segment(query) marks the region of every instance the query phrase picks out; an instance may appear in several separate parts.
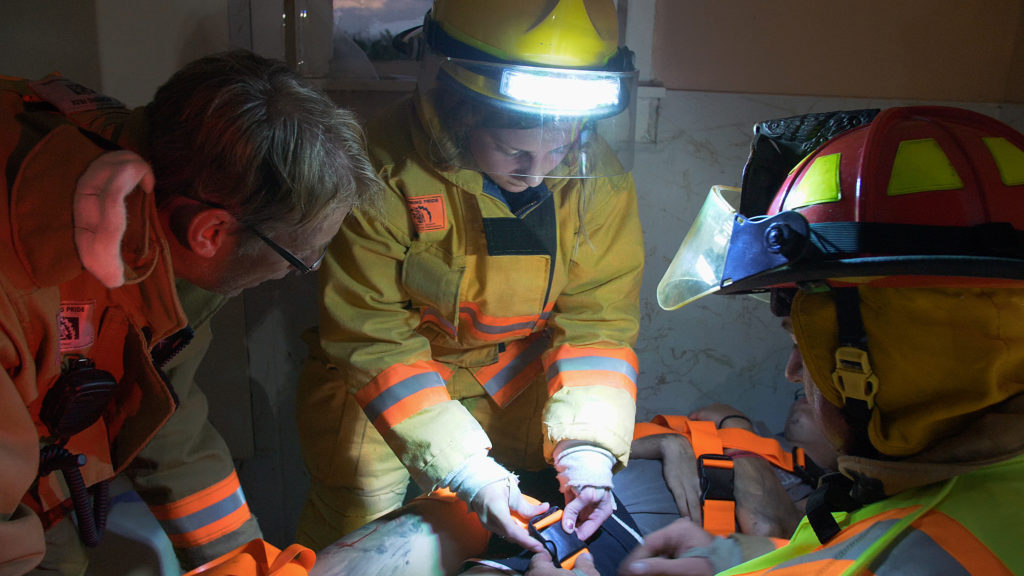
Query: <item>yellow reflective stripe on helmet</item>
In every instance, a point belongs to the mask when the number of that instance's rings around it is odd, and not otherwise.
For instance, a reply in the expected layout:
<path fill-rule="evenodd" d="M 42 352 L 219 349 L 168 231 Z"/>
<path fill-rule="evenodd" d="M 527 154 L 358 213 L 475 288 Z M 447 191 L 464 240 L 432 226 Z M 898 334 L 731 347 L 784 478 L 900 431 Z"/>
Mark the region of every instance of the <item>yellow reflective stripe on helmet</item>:
<path fill-rule="evenodd" d="M 815 204 L 838 201 L 841 197 L 839 170 L 841 153 L 817 157 L 807 169 L 799 183 L 787 196 L 783 205 L 783 210 L 790 210 Z"/>
<path fill-rule="evenodd" d="M 888 189 L 888 196 L 908 194 L 927 191 L 960 189 L 964 184 L 949 159 L 937 141 L 930 138 L 917 140 L 907 140 L 900 142 L 895 158 Z"/>
<path fill-rule="evenodd" d="M 1014 186 L 1024 184 L 1024 151 L 1003 137 L 984 137 L 983 140 L 993 157 L 1000 173 L 1003 184 L 1007 186 Z"/>

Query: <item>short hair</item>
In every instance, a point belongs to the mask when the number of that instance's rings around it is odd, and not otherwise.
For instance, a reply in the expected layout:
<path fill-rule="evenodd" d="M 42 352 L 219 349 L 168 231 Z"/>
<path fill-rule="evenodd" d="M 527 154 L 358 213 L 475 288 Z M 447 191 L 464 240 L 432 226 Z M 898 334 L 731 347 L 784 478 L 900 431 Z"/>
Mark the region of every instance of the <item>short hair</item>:
<path fill-rule="evenodd" d="M 264 233 L 317 222 L 327 210 L 376 204 L 384 190 L 367 156 L 364 132 L 352 113 L 335 105 L 328 95 L 309 84 L 280 61 L 268 59 L 242 49 L 207 56 L 187 64 L 158 89 L 152 102 L 146 108 L 149 156 L 156 180 L 157 201 L 162 205 L 175 196 L 185 196 L 207 204 L 224 207 L 243 224 L 260 228 Z"/>

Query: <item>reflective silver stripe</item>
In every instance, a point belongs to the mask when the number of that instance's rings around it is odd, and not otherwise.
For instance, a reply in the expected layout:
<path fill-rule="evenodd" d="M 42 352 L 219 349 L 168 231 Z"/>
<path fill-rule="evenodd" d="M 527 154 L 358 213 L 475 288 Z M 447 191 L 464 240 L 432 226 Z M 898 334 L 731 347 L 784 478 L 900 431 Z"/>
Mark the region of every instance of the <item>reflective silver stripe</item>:
<path fill-rule="evenodd" d="M 635 384 L 637 377 L 637 373 L 633 366 L 628 362 L 616 358 L 594 355 L 596 356 L 559 359 L 548 368 L 547 379 L 551 380 L 561 373 L 573 371 L 602 370 L 620 373 L 626 376 Z"/>
<path fill-rule="evenodd" d="M 171 536 L 185 534 L 204 528 L 230 515 L 242 507 L 247 502 L 240 486 L 236 491 L 219 501 L 184 517 L 159 521 L 166 533 Z"/>
<path fill-rule="evenodd" d="M 880 567 L 868 566 L 876 576 L 915 576 L 919 575 L 970 576 L 970 571 L 963 566 L 925 532 L 910 527 L 879 557 L 878 562 L 885 562 Z M 874 524 L 855 536 L 817 551 L 791 559 L 766 571 L 768 573 L 778 570 L 816 561 L 832 559 L 854 561 L 900 520 L 890 519 Z"/>
<path fill-rule="evenodd" d="M 475 309 L 467 306 L 460 307 L 460 313 L 466 314 L 471 317 L 474 327 L 479 331 L 484 333 L 493 335 L 525 330 L 531 330 L 537 323 L 540 318 L 546 318 L 549 313 L 545 313 L 538 316 L 538 320 L 532 320 L 506 325 L 496 325 L 488 324 L 480 320 Z"/>
<path fill-rule="evenodd" d="M 419 391 L 435 387 L 445 388 L 445 382 L 437 372 L 426 372 L 406 378 L 383 391 L 364 407 L 364 411 L 371 422 L 375 421 L 382 413 Z"/>
<path fill-rule="evenodd" d="M 443 317 L 436 309 L 430 308 L 425 308 L 421 314 L 421 320 L 428 317 L 434 321 L 450 335 L 454 338 L 456 335 L 456 326 Z"/>
<path fill-rule="evenodd" d="M 531 364 L 539 359 L 550 343 L 550 338 L 546 335 L 535 340 L 515 358 L 513 359 L 483 386 L 490 396 L 494 396 L 506 385 Z"/>

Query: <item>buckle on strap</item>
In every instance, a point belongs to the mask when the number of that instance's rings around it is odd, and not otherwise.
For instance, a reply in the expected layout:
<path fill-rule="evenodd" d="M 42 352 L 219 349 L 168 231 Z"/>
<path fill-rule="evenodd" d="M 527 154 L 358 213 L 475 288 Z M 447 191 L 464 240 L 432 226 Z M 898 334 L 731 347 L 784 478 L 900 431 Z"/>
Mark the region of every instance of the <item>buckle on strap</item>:
<path fill-rule="evenodd" d="M 718 454 L 703 454 L 697 458 L 697 463 L 701 486 L 701 506 L 703 514 L 703 529 L 717 536 L 726 536 L 736 531 L 734 481 L 734 462 L 730 457 Z"/>
<path fill-rule="evenodd" d="M 587 544 L 574 533 L 566 533 L 561 526 L 563 511 L 554 506 L 546 512 L 530 519 L 527 528 L 530 535 L 539 541 L 549 553 L 556 568 L 571 570 L 575 563 L 576 557 L 586 549 Z"/>
<path fill-rule="evenodd" d="M 878 388 L 878 377 L 872 370 L 866 350 L 852 346 L 841 346 L 835 351 L 836 367 L 832 379 L 846 400 L 855 399 L 865 403 L 868 411 L 874 408 L 874 398 Z"/>
<path fill-rule="evenodd" d="M 703 454 L 697 458 L 697 462 L 701 485 L 701 504 L 706 500 L 714 500 L 735 501 L 734 488 L 734 462 L 729 456 L 713 454 Z"/>

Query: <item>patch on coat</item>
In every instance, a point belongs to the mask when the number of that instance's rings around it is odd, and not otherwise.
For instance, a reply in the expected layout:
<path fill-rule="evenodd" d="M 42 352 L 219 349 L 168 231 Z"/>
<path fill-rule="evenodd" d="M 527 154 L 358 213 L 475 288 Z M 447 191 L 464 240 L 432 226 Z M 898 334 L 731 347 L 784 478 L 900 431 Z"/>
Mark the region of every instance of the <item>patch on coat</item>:
<path fill-rule="evenodd" d="M 58 319 L 59 347 L 61 352 L 86 348 L 93 344 L 95 337 L 95 330 L 92 313 L 95 307 L 95 301 L 61 301 Z"/>
<path fill-rule="evenodd" d="M 125 108 L 124 104 L 114 98 L 97 92 L 66 78 L 57 76 L 49 76 L 40 80 L 28 83 L 30 87 L 42 98 L 56 107 L 65 115 L 69 115 L 80 112 L 113 108 Z"/>
<path fill-rule="evenodd" d="M 417 231 L 421 233 L 426 232 L 446 229 L 447 223 L 445 200 L 441 194 L 408 198 L 407 203 L 410 215 Z"/>

